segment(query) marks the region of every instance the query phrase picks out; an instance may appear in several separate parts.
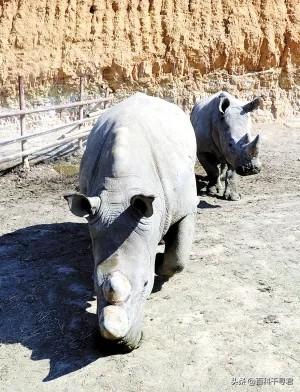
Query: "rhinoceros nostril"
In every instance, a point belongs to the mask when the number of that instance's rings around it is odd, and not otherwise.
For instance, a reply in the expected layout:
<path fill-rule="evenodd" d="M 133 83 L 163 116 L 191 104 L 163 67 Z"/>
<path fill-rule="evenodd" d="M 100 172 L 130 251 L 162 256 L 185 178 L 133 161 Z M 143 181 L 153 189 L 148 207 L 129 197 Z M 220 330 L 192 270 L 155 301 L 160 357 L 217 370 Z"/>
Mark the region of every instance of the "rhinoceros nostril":
<path fill-rule="evenodd" d="M 148 279 L 146 282 L 145 280 L 144 287 L 146 287 L 148 283 Z"/>

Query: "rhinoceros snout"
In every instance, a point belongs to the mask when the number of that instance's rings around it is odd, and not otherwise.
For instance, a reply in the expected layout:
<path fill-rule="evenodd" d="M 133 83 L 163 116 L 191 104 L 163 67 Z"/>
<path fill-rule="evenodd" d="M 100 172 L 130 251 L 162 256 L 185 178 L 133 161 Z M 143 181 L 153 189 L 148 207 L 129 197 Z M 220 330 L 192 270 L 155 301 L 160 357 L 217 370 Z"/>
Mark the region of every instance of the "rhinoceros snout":
<path fill-rule="evenodd" d="M 98 323 L 100 334 L 103 339 L 103 344 L 123 352 L 127 352 L 139 347 L 141 339 L 141 319 L 142 309 L 135 310 L 136 305 L 134 301 L 136 298 L 131 283 L 124 273 L 118 270 L 115 270 L 102 277 L 102 281 L 98 287 Z M 133 313 L 136 313 L 136 317 L 132 318 Z"/>
<path fill-rule="evenodd" d="M 261 170 L 261 168 L 260 166 L 248 165 L 244 165 L 246 166 L 241 166 L 236 168 L 236 173 L 241 176 L 245 176 L 258 174 Z"/>
<path fill-rule="evenodd" d="M 102 289 L 104 297 L 108 303 L 114 305 L 123 303 L 127 301 L 131 293 L 131 285 L 129 281 L 124 274 L 119 271 L 115 271 L 108 276 L 105 280 L 102 285 Z"/>

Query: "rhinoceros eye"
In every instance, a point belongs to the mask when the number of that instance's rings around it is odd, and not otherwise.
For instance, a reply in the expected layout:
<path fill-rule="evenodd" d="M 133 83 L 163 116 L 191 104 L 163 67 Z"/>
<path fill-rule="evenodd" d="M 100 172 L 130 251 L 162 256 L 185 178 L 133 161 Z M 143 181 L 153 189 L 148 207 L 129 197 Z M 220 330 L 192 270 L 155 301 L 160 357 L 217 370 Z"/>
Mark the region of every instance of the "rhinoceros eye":
<path fill-rule="evenodd" d="M 230 141 L 229 146 L 230 147 L 234 146 L 233 145 Z"/>

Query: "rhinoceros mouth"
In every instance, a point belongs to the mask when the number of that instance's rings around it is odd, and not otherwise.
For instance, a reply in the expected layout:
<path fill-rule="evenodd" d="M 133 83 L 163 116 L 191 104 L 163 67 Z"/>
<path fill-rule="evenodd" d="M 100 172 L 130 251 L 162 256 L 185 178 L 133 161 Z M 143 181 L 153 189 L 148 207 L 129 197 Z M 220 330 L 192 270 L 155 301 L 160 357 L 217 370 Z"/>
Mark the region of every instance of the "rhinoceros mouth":
<path fill-rule="evenodd" d="M 100 332 L 98 336 L 98 345 L 100 346 L 101 350 L 110 354 L 124 354 L 129 353 L 134 350 L 139 348 L 141 346 L 143 339 L 143 333 L 141 330 L 141 332 L 137 339 L 134 340 L 126 338 L 127 337 L 117 340 L 109 340 L 103 337 Z"/>
<path fill-rule="evenodd" d="M 236 168 L 236 173 L 241 176 L 245 176 L 254 175 L 259 173 L 261 169 L 258 167 L 251 165 L 244 165 L 246 166 L 241 166 Z"/>

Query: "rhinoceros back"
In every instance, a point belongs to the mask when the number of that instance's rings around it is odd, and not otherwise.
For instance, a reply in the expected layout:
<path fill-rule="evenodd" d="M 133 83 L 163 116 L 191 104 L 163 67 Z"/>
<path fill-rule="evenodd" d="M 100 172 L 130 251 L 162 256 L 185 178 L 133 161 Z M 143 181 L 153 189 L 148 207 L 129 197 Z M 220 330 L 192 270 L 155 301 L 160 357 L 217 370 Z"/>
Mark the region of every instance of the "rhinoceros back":
<path fill-rule="evenodd" d="M 161 99 L 138 93 L 114 106 L 102 115 L 92 130 L 87 143 L 87 147 L 82 160 L 80 174 L 80 183 L 81 191 L 90 196 L 96 193 L 106 177 L 121 177 L 128 176 L 128 181 L 134 181 L 137 177 L 140 186 L 165 198 L 171 223 L 196 210 L 196 190 L 194 176 L 194 165 L 196 157 L 196 144 L 194 132 L 189 120 L 185 113 L 175 105 Z M 116 145 L 121 146 L 116 149 Z"/>

